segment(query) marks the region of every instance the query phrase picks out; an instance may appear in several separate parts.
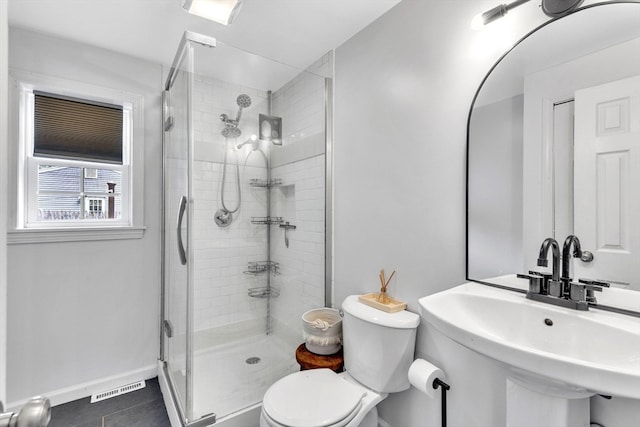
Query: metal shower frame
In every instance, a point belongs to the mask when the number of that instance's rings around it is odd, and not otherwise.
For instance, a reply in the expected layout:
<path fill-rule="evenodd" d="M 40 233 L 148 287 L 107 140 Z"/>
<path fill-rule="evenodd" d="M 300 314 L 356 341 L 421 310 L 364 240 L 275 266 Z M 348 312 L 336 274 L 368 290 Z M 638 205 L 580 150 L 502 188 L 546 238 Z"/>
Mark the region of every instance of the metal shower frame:
<path fill-rule="evenodd" d="M 333 211 L 333 100 L 334 90 L 332 77 L 325 77 L 325 207 L 325 307 L 333 307 Z M 161 271 L 160 320 L 160 338 L 159 361 L 165 377 L 169 378 L 165 350 L 165 316 L 166 306 L 165 302 L 166 294 L 165 288 L 166 282 L 164 264 L 166 252 L 165 243 L 165 191 L 167 187 L 166 176 L 165 146 L 166 132 L 163 132 L 162 161 L 163 173 L 161 251 L 162 266 Z M 165 130 L 170 129 L 173 125 L 171 118 L 167 115 L 166 106 L 168 101 L 168 92 L 177 77 L 178 68 L 190 44 L 195 43 L 212 48 L 216 48 L 216 39 L 211 37 L 189 31 L 185 31 L 181 39 L 163 89 L 163 126 Z M 197 420 L 185 424 L 186 416 L 172 382 L 168 381 L 172 401 L 178 412 L 181 424 L 186 427 L 202 427 L 210 425 L 216 422 L 216 414 L 211 414 Z M 187 332 L 186 341 L 186 371 L 191 372 L 193 353 L 191 342 L 192 339 Z M 193 406 L 193 397 L 188 390 L 185 397 L 187 409 Z M 189 129 L 189 147 L 193 144 L 191 132 Z M 189 312 L 191 298 L 187 298 L 187 312 Z M 188 93 L 190 97 L 193 89 L 189 84 Z M 192 248 L 191 242 L 187 242 L 187 247 Z M 189 330 L 193 330 L 193 325 L 189 325 Z M 186 382 L 190 381 L 187 374 Z M 192 182 L 187 182 L 190 187 Z"/>

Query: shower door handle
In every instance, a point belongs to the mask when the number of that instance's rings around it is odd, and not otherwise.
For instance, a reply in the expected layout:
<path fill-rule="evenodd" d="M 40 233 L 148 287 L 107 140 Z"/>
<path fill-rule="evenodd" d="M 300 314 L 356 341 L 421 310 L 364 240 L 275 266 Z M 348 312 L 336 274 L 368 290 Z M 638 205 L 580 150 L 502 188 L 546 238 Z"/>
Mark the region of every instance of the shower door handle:
<path fill-rule="evenodd" d="M 181 265 L 186 265 L 187 261 L 186 253 L 182 238 L 182 223 L 187 203 L 187 199 L 186 196 L 182 196 L 180 200 L 177 223 L 177 242 Z"/>

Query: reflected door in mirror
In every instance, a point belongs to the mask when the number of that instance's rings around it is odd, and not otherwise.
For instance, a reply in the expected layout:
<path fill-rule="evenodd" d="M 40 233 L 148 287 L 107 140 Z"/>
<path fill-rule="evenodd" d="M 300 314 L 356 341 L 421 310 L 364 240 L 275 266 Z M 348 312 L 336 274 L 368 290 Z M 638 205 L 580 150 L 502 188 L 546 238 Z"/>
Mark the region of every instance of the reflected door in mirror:
<path fill-rule="evenodd" d="M 605 279 L 629 283 L 640 277 L 640 75 L 577 91 L 575 97 L 575 161 L 574 166 L 575 216 L 574 220 L 575 232 L 580 238 L 584 247 L 593 248 L 595 258 L 591 264 L 575 264 L 576 276 Z"/>

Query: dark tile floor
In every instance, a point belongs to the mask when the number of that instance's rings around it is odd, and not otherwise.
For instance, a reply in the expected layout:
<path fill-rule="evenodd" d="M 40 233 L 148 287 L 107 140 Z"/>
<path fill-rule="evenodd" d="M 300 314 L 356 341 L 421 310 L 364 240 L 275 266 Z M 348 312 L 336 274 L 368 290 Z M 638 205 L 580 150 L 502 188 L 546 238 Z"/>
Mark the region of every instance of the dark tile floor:
<path fill-rule="evenodd" d="M 170 427 L 170 422 L 164 404 L 157 378 L 146 380 L 146 388 L 138 390 L 92 404 L 89 397 L 53 407 L 51 421 L 48 427 Z"/>

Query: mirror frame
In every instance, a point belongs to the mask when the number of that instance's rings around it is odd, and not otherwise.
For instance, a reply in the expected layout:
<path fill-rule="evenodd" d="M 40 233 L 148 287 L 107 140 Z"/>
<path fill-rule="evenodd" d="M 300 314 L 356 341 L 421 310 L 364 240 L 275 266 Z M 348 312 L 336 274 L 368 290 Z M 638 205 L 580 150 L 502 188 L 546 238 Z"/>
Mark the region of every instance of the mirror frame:
<path fill-rule="evenodd" d="M 470 159 L 469 152 L 470 142 L 471 120 L 476 101 L 486 82 L 497 67 L 509 54 L 525 40 L 533 34 L 547 26 L 565 17 L 589 9 L 614 4 L 640 4 L 640 2 L 631 0 L 619 0 L 614 1 L 605 1 L 582 6 L 561 16 L 550 19 L 527 33 L 510 47 L 490 68 L 477 89 L 471 103 L 467 119 L 466 139 L 465 200 L 465 276 L 466 280 L 483 284 L 495 287 L 502 288 L 524 293 L 523 290 L 493 283 L 478 279 L 471 278 L 469 273 L 469 179 Z"/>

